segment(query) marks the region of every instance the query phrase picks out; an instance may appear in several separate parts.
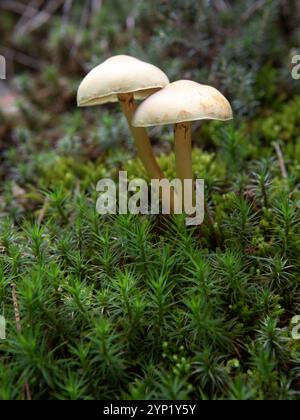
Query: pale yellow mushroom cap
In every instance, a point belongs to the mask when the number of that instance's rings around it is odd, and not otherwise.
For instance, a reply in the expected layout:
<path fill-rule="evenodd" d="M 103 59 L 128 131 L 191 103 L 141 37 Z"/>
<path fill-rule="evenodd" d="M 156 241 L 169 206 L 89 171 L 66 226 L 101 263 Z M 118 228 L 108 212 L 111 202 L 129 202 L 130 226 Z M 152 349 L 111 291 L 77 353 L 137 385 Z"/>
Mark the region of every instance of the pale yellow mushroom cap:
<path fill-rule="evenodd" d="M 110 58 L 90 71 L 79 86 L 77 97 L 78 107 L 98 105 L 110 102 L 118 102 L 117 94 L 128 93 L 134 93 L 135 99 L 143 99 L 160 89 L 166 86 L 169 82 L 167 76 L 158 68 L 152 65 L 137 59 L 126 55 L 120 55 Z"/>
<path fill-rule="evenodd" d="M 227 99 L 215 88 L 197 83 L 189 80 L 181 80 L 169 84 L 163 89 L 152 95 L 139 106 L 133 118 L 133 126 L 138 127 L 145 127 L 157 125 L 172 124 L 191 121 L 207 119 L 227 121 L 233 118 L 231 106 Z"/>

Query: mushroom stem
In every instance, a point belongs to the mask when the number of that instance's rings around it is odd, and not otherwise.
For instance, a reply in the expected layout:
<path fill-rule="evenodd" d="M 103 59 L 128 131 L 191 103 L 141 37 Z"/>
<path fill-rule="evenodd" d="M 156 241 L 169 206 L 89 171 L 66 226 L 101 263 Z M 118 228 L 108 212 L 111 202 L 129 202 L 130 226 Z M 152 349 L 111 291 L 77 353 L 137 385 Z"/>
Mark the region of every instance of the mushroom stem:
<path fill-rule="evenodd" d="M 122 110 L 126 117 L 136 145 L 138 155 L 144 166 L 146 170 L 152 179 L 163 179 L 164 175 L 155 158 L 149 138 L 147 132 L 145 128 L 135 127 L 132 126 L 132 119 L 135 112 L 137 108 L 134 98 L 133 94 L 129 93 L 127 94 L 119 94 L 118 97 Z"/>
<path fill-rule="evenodd" d="M 175 124 L 174 134 L 175 142 L 176 171 L 178 177 L 182 182 L 183 197 L 182 200 L 184 205 L 185 196 L 187 192 L 184 188 L 184 180 L 193 180 L 192 161 L 192 142 L 191 129 L 192 125 L 191 122 L 183 122 Z M 186 197 L 187 199 L 192 197 Z"/>
<path fill-rule="evenodd" d="M 137 107 L 133 94 L 129 93 L 127 94 L 119 94 L 118 97 L 122 110 L 127 119 L 128 123 L 134 139 L 137 150 L 137 153 L 151 179 L 157 179 L 161 180 L 165 178 L 164 174 L 158 164 L 154 155 L 152 147 L 150 142 L 149 137 L 145 128 L 137 127 L 132 127 L 132 119 Z M 171 191 L 170 200 L 170 209 L 171 213 L 174 213 L 176 198 L 176 193 Z"/>

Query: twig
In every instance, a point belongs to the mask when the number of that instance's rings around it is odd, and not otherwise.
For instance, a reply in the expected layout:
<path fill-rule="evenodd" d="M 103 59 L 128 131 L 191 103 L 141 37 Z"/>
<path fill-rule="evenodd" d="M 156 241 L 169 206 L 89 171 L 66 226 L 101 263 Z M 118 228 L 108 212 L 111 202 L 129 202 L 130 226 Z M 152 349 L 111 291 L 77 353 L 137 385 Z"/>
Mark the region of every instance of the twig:
<path fill-rule="evenodd" d="M 242 16 L 242 20 L 247 20 L 256 12 L 265 5 L 266 1 L 267 0 L 259 0 L 255 2 L 249 7 L 249 8 Z"/>
<path fill-rule="evenodd" d="M 42 208 L 40 211 L 38 219 L 38 225 L 40 226 L 42 223 L 46 214 L 49 204 L 49 201 L 46 199 Z"/>
<path fill-rule="evenodd" d="M 15 284 L 11 284 L 12 294 L 12 296 L 14 308 L 15 317 L 17 330 L 19 332 L 21 332 L 21 322 L 19 309 L 17 297 Z"/>
<path fill-rule="evenodd" d="M 226 12 L 224 11 L 228 10 L 228 5 L 225 0 L 215 0 L 214 3 L 214 5 L 218 12 Z"/>
<path fill-rule="evenodd" d="M 92 10 L 93 16 L 96 12 L 97 14 L 102 7 L 102 0 L 92 0 Z"/>
<path fill-rule="evenodd" d="M 29 4 L 27 5 L 25 10 L 21 17 L 17 23 L 14 29 L 16 31 L 18 31 L 20 27 L 22 27 L 24 23 L 30 19 L 31 19 L 39 12 L 39 8 L 42 4 L 45 1 L 43 0 L 31 0 Z"/>
<path fill-rule="evenodd" d="M 65 30 L 67 26 L 69 21 L 69 17 L 72 6 L 73 0 L 66 0 L 63 7 L 63 14 L 62 21 L 61 34 L 62 36 L 65 32 Z"/>
<path fill-rule="evenodd" d="M 284 158 L 279 142 L 274 142 L 273 144 L 277 155 L 281 172 L 283 178 L 286 179 L 288 178 L 288 173 L 286 167 Z"/>
<path fill-rule="evenodd" d="M 44 10 L 41 11 L 36 14 L 33 19 L 31 19 L 27 22 L 21 27 L 19 29 L 16 33 L 16 36 L 24 36 L 37 29 L 48 21 L 58 9 L 64 2 L 64 0 L 51 0 L 47 5 Z"/>
<path fill-rule="evenodd" d="M 17 1 L 11 0 L 2 0 L 0 3 L 0 9 L 6 10 L 22 15 L 24 14 L 26 9 L 27 9 L 27 13 L 32 13 L 34 14 L 39 11 L 38 10 L 34 8 L 29 8 L 28 5 L 22 3 Z"/>
<path fill-rule="evenodd" d="M 126 19 L 126 26 L 127 30 L 131 30 L 134 29 L 135 25 L 135 16 L 132 12 L 132 14 L 129 14 Z"/>
<path fill-rule="evenodd" d="M 42 66 L 43 63 L 40 62 L 36 59 L 28 55 L 10 48 L 0 46 L 0 51 L 3 51 L 4 56 L 8 59 L 15 61 L 32 69 L 36 70 L 40 70 Z"/>
<path fill-rule="evenodd" d="M 90 0 L 86 1 L 82 9 L 81 17 L 78 30 L 77 35 L 75 38 L 74 44 L 72 48 L 72 51 L 76 50 L 77 46 L 81 44 L 80 43 L 82 38 L 82 33 L 86 27 L 88 23 L 89 19 L 89 12 Z"/>
<path fill-rule="evenodd" d="M 17 296 L 15 283 L 14 285 L 12 282 L 11 287 L 12 291 L 12 295 L 14 310 L 16 323 L 16 327 L 18 332 L 21 332 L 21 321 L 18 302 Z M 31 395 L 30 389 L 29 385 L 27 381 L 25 381 L 24 386 L 24 390 L 28 400 L 32 400 Z"/>

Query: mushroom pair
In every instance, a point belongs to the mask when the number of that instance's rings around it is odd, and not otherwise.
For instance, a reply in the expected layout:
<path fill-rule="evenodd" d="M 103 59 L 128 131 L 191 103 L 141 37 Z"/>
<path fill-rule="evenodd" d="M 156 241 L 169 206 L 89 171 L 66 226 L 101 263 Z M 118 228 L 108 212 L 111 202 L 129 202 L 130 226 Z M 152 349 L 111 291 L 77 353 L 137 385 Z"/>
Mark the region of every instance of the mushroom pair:
<path fill-rule="evenodd" d="M 192 164 L 191 123 L 196 120 L 211 119 L 226 121 L 232 119 L 232 112 L 230 104 L 224 96 L 214 88 L 186 80 L 169 83 L 168 77 L 157 67 L 126 55 L 121 55 L 110 58 L 92 70 L 81 83 L 78 92 L 78 106 L 85 106 L 99 105 L 110 102 L 119 102 L 126 117 L 134 139 L 138 155 L 148 173 L 152 179 L 163 179 L 164 175 L 155 158 L 145 127 L 168 124 L 175 124 L 175 148 L 177 176 L 182 182 L 193 179 Z M 135 99 L 146 99 L 139 107 L 135 104 Z M 174 202 L 170 206 L 174 208 Z"/>

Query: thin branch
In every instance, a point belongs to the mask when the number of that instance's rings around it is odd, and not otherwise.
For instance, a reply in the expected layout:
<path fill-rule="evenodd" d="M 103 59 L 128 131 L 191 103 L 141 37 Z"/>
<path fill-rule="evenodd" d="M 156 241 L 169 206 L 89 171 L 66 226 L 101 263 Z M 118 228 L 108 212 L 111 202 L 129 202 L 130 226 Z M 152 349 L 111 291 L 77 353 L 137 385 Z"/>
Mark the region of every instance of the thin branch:
<path fill-rule="evenodd" d="M 286 179 L 288 178 L 288 173 L 286 167 L 284 158 L 279 142 L 274 142 L 273 144 L 276 152 L 279 163 L 280 168 L 281 172 L 283 178 Z"/>
<path fill-rule="evenodd" d="M 66 0 L 63 7 L 62 28 L 61 26 L 61 35 L 63 35 L 68 24 L 69 23 L 70 13 L 72 6 L 73 0 Z"/>
<path fill-rule="evenodd" d="M 126 19 L 126 26 L 127 30 L 131 30 L 135 28 L 136 21 L 135 16 L 133 13 L 131 14 L 129 14 Z"/>
<path fill-rule="evenodd" d="M 5 47 L 0 46 L 0 51 L 3 51 L 3 54 L 7 59 L 18 62 L 18 63 L 26 66 L 31 68 L 35 70 L 40 70 L 42 66 L 43 63 L 42 63 L 38 60 L 28 55 L 13 49 Z"/>
<path fill-rule="evenodd" d="M 17 31 L 23 26 L 25 22 L 33 18 L 39 11 L 40 6 L 41 6 L 44 1 L 45 0 L 31 0 L 29 4 L 27 5 L 25 10 L 21 17 L 17 23 L 14 29 L 16 31 Z"/>
<path fill-rule="evenodd" d="M 49 206 L 49 201 L 46 199 L 42 208 L 39 213 L 38 222 L 39 227 L 42 223 L 45 217 L 47 210 Z"/>
<path fill-rule="evenodd" d="M 97 13 L 101 10 L 102 6 L 102 0 L 92 0 L 92 11 L 93 15 Z"/>
<path fill-rule="evenodd" d="M 82 34 L 86 27 L 88 23 L 89 19 L 89 12 L 90 0 L 86 1 L 82 9 L 81 17 L 79 25 L 79 29 L 73 45 L 72 50 L 74 51 L 80 43 L 82 38 Z"/>
<path fill-rule="evenodd" d="M 18 14 L 23 15 L 27 8 L 27 13 L 29 13 L 34 14 L 38 12 L 38 10 L 20 2 L 13 0 L 2 0 L 0 3 L 0 9 L 5 10 Z"/>
<path fill-rule="evenodd" d="M 37 29 L 48 21 L 64 2 L 64 0 L 53 0 L 48 2 L 47 6 L 43 10 L 38 12 L 34 17 L 34 18 L 25 23 L 16 33 L 16 36 L 24 36 Z"/>
<path fill-rule="evenodd" d="M 214 3 L 214 5 L 217 11 L 219 12 L 223 12 L 227 11 L 229 7 L 226 1 L 224 0 L 215 0 Z"/>
<path fill-rule="evenodd" d="M 12 297 L 14 309 L 15 318 L 16 322 L 16 327 L 18 332 L 20 333 L 22 328 L 21 327 L 21 320 L 20 315 L 18 302 L 16 288 L 15 284 L 12 283 L 11 286 L 12 293 Z M 32 400 L 30 389 L 29 385 L 27 381 L 25 381 L 24 386 L 24 390 L 28 400 Z"/>
<path fill-rule="evenodd" d="M 11 284 L 12 294 L 13 303 L 15 316 L 17 331 L 20 332 L 21 332 L 21 322 L 19 309 L 17 297 L 16 288 L 15 284 Z"/>
<path fill-rule="evenodd" d="M 267 0 L 259 0 L 255 2 L 246 10 L 246 12 L 241 16 L 242 20 L 247 20 L 255 13 L 265 5 L 266 1 Z"/>

